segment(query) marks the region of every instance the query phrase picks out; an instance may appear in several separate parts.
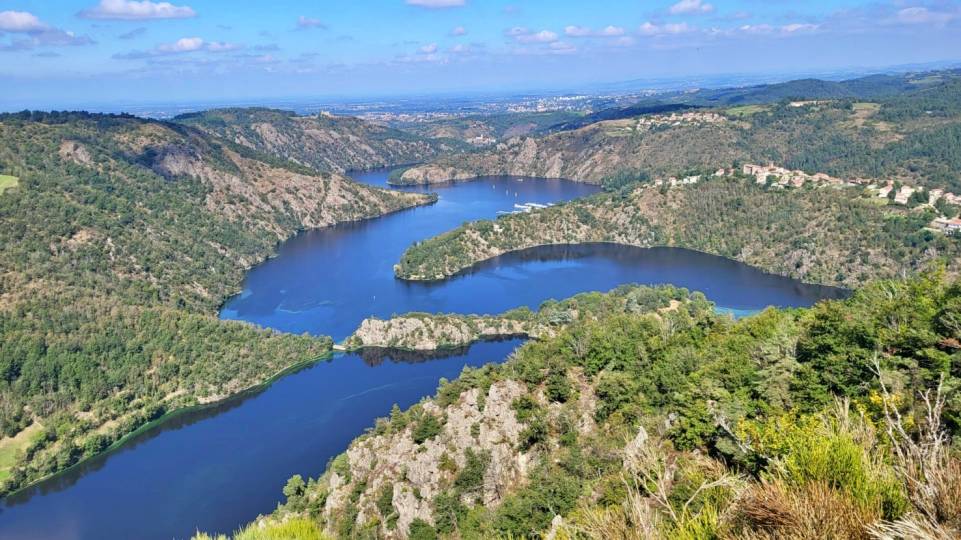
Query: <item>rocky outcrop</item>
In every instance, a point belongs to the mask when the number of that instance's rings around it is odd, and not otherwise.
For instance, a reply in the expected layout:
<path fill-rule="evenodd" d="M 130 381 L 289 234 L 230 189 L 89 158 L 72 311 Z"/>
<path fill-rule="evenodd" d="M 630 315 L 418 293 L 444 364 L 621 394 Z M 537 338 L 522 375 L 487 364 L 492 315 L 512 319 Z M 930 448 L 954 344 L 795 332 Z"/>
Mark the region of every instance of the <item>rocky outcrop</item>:
<path fill-rule="evenodd" d="M 451 155 L 406 170 L 394 183 L 408 185 L 425 184 L 464 180 L 491 175 L 504 175 L 547 178 L 562 178 L 589 183 L 599 184 L 605 178 L 624 171 L 641 170 L 657 174 L 673 174 L 683 169 L 733 161 L 747 156 L 737 143 L 743 132 L 734 124 L 682 124 L 665 127 L 647 125 L 640 119 L 624 119 L 594 123 L 576 130 L 559 132 L 540 137 L 515 137 L 481 151 Z"/>
<path fill-rule="evenodd" d="M 451 315 L 408 314 L 386 320 L 371 318 L 365 319 L 357 330 L 344 342 L 347 348 L 372 347 L 406 349 L 411 350 L 433 350 L 466 345 L 480 340 L 513 337 L 537 337 L 550 330 L 545 326 L 534 322 L 498 317 Z"/>
<path fill-rule="evenodd" d="M 519 449 L 520 439 L 527 425 L 518 420 L 514 407 L 515 400 L 529 395 L 527 385 L 510 379 L 493 383 L 488 389 L 472 388 L 462 393 L 453 404 L 442 408 L 436 401 L 427 401 L 408 413 L 407 425 L 400 428 L 394 425 L 399 419 L 392 420 L 387 433 L 368 436 L 357 440 L 347 451 L 339 471 L 335 469 L 322 479 L 327 495 L 321 516 L 331 530 L 344 519 L 352 519 L 356 529 L 377 522 L 377 534 L 383 538 L 406 538 L 410 525 L 417 519 L 434 524 L 434 502 L 439 495 L 448 492 L 465 468 L 479 474 L 479 482 L 460 496 L 464 504 L 494 507 L 507 495 L 525 483 L 535 462 L 533 453 Z M 578 430 L 586 434 L 595 429 L 592 417 L 596 399 L 589 385 L 581 386 L 577 406 L 589 421 L 580 423 Z M 437 434 L 420 442 L 416 441 L 419 421 L 430 416 L 442 424 Z"/>
<path fill-rule="evenodd" d="M 409 185 L 432 184 L 442 183 L 455 181 L 468 180 L 477 177 L 477 173 L 461 170 L 454 166 L 446 166 L 439 164 L 428 164 L 420 166 L 412 167 L 403 172 L 398 179 L 390 179 L 389 183 L 393 185 Z"/>
<path fill-rule="evenodd" d="M 288 111 L 259 108 L 221 109 L 180 116 L 175 121 L 195 127 L 255 150 L 319 170 L 343 173 L 350 170 L 360 170 L 425 161 L 456 150 L 449 142 L 418 136 L 356 118 L 326 114 L 300 116 Z"/>

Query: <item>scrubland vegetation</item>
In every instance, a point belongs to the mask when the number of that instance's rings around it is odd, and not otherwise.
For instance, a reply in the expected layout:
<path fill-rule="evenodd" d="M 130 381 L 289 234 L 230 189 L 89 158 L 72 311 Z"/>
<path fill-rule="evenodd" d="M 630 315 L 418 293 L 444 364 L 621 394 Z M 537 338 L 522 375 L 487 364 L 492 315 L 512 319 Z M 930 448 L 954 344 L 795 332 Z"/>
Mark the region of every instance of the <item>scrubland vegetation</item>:
<path fill-rule="evenodd" d="M 951 538 L 961 533 L 961 455 L 959 449 L 961 418 L 961 285 L 934 271 L 906 281 L 881 281 L 866 285 L 846 301 L 825 301 L 810 309 L 770 310 L 736 321 L 686 302 L 669 311 L 626 312 L 621 303 L 606 303 L 612 310 L 570 324 L 555 337 L 525 344 L 505 365 L 466 370 L 459 379 L 442 384 L 435 398 L 404 412 L 397 409 L 332 463 L 327 474 L 318 480 L 293 479 L 287 502 L 263 523 L 309 518 L 337 537 L 462 538 L 535 538 L 550 531 L 558 538 Z M 431 516 L 413 519 L 406 530 L 397 528 L 398 513 L 410 512 L 405 492 L 417 493 L 433 485 L 362 459 L 366 448 L 388 443 L 400 452 L 405 438 L 428 455 L 448 446 L 437 463 L 439 491 L 430 502 Z M 485 454 L 487 442 L 472 429 L 469 441 L 451 438 L 465 411 L 502 406 L 492 388 L 519 383 L 523 392 L 509 404 L 519 425 L 510 456 Z M 504 468 L 523 462 L 525 472 L 505 489 L 490 491 Z M 390 477 L 390 491 L 372 491 Z"/>

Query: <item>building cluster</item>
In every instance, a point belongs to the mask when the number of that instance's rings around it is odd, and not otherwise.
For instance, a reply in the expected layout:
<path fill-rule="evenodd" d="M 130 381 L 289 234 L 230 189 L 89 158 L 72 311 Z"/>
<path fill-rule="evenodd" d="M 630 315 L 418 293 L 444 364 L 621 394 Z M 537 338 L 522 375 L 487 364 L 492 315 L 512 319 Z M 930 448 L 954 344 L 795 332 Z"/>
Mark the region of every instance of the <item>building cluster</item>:
<path fill-rule="evenodd" d="M 643 116 L 637 119 L 637 127 L 673 126 L 690 125 L 715 124 L 728 121 L 724 116 L 711 112 L 685 112 L 683 113 L 672 113 L 668 115 L 657 115 Z"/>
<path fill-rule="evenodd" d="M 907 205 L 913 196 L 923 188 L 905 185 L 896 186 L 894 181 L 889 180 L 883 183 L 871 179 L 859 178 L 845 180 L 822 173 L 809 174 L 799 170 L 791 170 L 771 165 L 766 166 L 751 164 L 745 164 L 742 170 L 743 174 L 755 177 L 757 184 L 767 184 L 771 181 L 772 185 L 801 187 L 808 183 L 816 185 L 861 186 L 873 191 L 880 198 L 888 198 L 897 204 Z M 927 197 L 926 204 L 933 206 L 940 200 L 956 206 L 961 204 L 961 196 L 939 189 L 926 190 Z M 961 234 L 961 219 L 940 217 L 932 222 L 931 227 L 948 234 Z"/>
<path fill-rule="evenodd" d="M 791 170 L 773 165 L 766 166 L 751 164 L 745 164 L 742 169 L 743 174 L 754 177 L 758 184 L 771 184 L 783 186 L 802 187 L 807 183 L 812 183 L 818 185 L 852 186 L 861 184 L 866 180 L 860 179 L 847 181 L 822 173 L 809 174 L 800 170 Z"/>

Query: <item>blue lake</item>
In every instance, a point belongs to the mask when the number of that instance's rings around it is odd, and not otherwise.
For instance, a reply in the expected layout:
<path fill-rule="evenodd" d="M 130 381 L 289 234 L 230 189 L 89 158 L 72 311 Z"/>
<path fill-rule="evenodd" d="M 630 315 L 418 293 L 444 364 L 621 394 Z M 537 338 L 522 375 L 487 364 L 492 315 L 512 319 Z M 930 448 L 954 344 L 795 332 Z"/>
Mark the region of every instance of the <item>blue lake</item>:
<path fill-rule="evenodd" d="M 266 389 L 211 408 L 183 414 L 141 434 L 121 448 L 0 503 L 0 539 L 185 539 L 197 530 L 228 532 L 277 506 L 285 480 L 294 474 L 317 476 L 333 458 L 395 403 L 406 407 L 434 391 L 440 377 L 454 378 L 464 366 L 503 361 L 520 341 L 487 342 L 437 358 L 376 351 L 339 355 L 286 376 Z M 416 311 L 494 313 L 522 305 L 535 307 L 548 298 L 563 298 L 584 291 L 610 289 L 624 283 L 671 283 L 703 292 L 722 309 L 741 315 L 769 306 L 807 306 L 820 299 L 844 296 L 844 290 L 802 284 L 717 257 L 680 249 L 643 249 L 603 244 L 583 246 L 550 246 L 504 255 L 441 283 L 410 283 L 394 279 L 393 268 L 406 246 L 477 218 L 489 218 L 525 202 L 551 203 L 595 193 L 598 188 L 572 182 L 498 177 L 430 188 L 440 194 L 438 203 L 367 221 L 306 232 L 281 245 L 278 256 L 250 271 L 241 294 L 227 301 L 220 315 L 286 331 L 332 335 L 337 341 L 349 335 L 365 317 Z M 356 175 L 359 181 L 385 186 L 385 170 Z"/>

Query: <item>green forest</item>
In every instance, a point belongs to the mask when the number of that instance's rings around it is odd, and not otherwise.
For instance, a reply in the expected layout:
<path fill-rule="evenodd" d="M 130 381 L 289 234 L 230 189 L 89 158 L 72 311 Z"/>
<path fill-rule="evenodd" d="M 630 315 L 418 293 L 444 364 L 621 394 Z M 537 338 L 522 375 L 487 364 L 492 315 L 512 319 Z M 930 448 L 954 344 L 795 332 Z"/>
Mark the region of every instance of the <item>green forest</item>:
<path fill-rule="evenodd" d="M 547 244 L 610 242 L 643 247 L 667 246 L 691 249 L 735 259 L 771 272 L 815 283 L 856 287 L 871 279 L 897 277 L 941 258 L 956 270 L 961 241 L 926 228 L 936 214 L 931 207 L 890 205 L 860 188 L 817 188 L 783 189 L 757 185 L 752 178 L 736 177 L 707 178 L 698 184 L 667 188 L 615 178 L 606 181 L 607 192 L 533 212 L 508 215 L 469 223 L 442 235 L 414 244 L 406 250 L 395 269 L 398 276 L 405 279 L 443 279 L 478 262 L 506 252 Z"/>
<path fill-rule="evenodd" d="M 945 189 L 961 195 L 961 81 L 957 71 L 937 72 L 923 81 L 898 77 L 836 83 L 821 81 L 798 81 L 753 89 L 736 89 L 668 95 L 624 109 L 600 111 L 568 125 L 561 124 L 550 134 L 504 140 L 501 147 L 439 157 L 432 164 L 470 175 L 512 175 L 561 178 L 594 183 L 621 172 L 640 170 L 655 176 L 667 176 L 691 168 L 707 168 L 746 163 L 774 164 L 814 174 L 820 172 L 843 178 L 860 177 Z M 647 127 L 637 122 L 675 112 L 717 113 L 722 121 L 670 123 Z"/>
<path fill-rule="evenodd" d="M 407 538 L 536 538 L 549 532 L 562 539 L 655 538 L 949 538 L 961 532 L 961 393 L 961 285 L 935 270 L 909 280 L 872 282 L 842 301 L 826 301 L 807 309 L 770 310 L 739 320 L 715 314 L 706 302 L 684 300 L 670 309 L 671 290 L 651 290 L 638 310 L 599 296 L 585 296 L 593 315 L 570 323 L 554 337 L 524 344 L 504 365 L 465 370 L 457 380 L 442 383 L 435 397 L 404 412 L 396 409 L 334 461 L 320 479 L 292 478 L 284 490 L 288 502 L 252 527 L 268 528 L 292 519 L 312 522 L 338 538 L 371 538 L 386 535 L 407 520 Z M 405 472 L 360 460 L 372 449 L 402 452 L 412 442 L 414 455 L 442 450 L 437 477 L 405 476 Z M 508 406 L 522 430 L 507 444 L 484 438 L 484 426 L 464 436 L 457 425 L 488 408 Z M 498 471 L 523 458 L 525 478 L 506 491 L 489 491 Z M 429 516 L 410 519 L 411 506 L 422 489 L 436 494 L 415 506 L 430 509 Z M 521 388 L 509 405 L 494 389 Z"/>
<path fill-rule="evenodd" d="M 126 116 L 77 113 L 22 113 L 0 116 L 0 173 L 19 180 L 0 194 L 0 480 L 0 493 L 8 492 L 94 455 L 148 422 L 180 408 L 215 401 L 257 385 L 286 368 L 324 357 L 331 349 L 331 339 L 279 334 L 244 324 L 217 320 L 216 312 L 227 297 L 237 292 L 246 268 L 268 256 L 278 243 L 309 223 L 330 223 L 373 216 L 431 200 L 427 197 L 399 195 L 362 186 L 214 138 L 192 128 Z M 275 195 L 228 191 L 264 178 L 306 186 L 296 196 L 313 199 L 314 207 L 293 208 Z M 326 205 L 327 192 L 336 186 L 341 202 Z"/>

